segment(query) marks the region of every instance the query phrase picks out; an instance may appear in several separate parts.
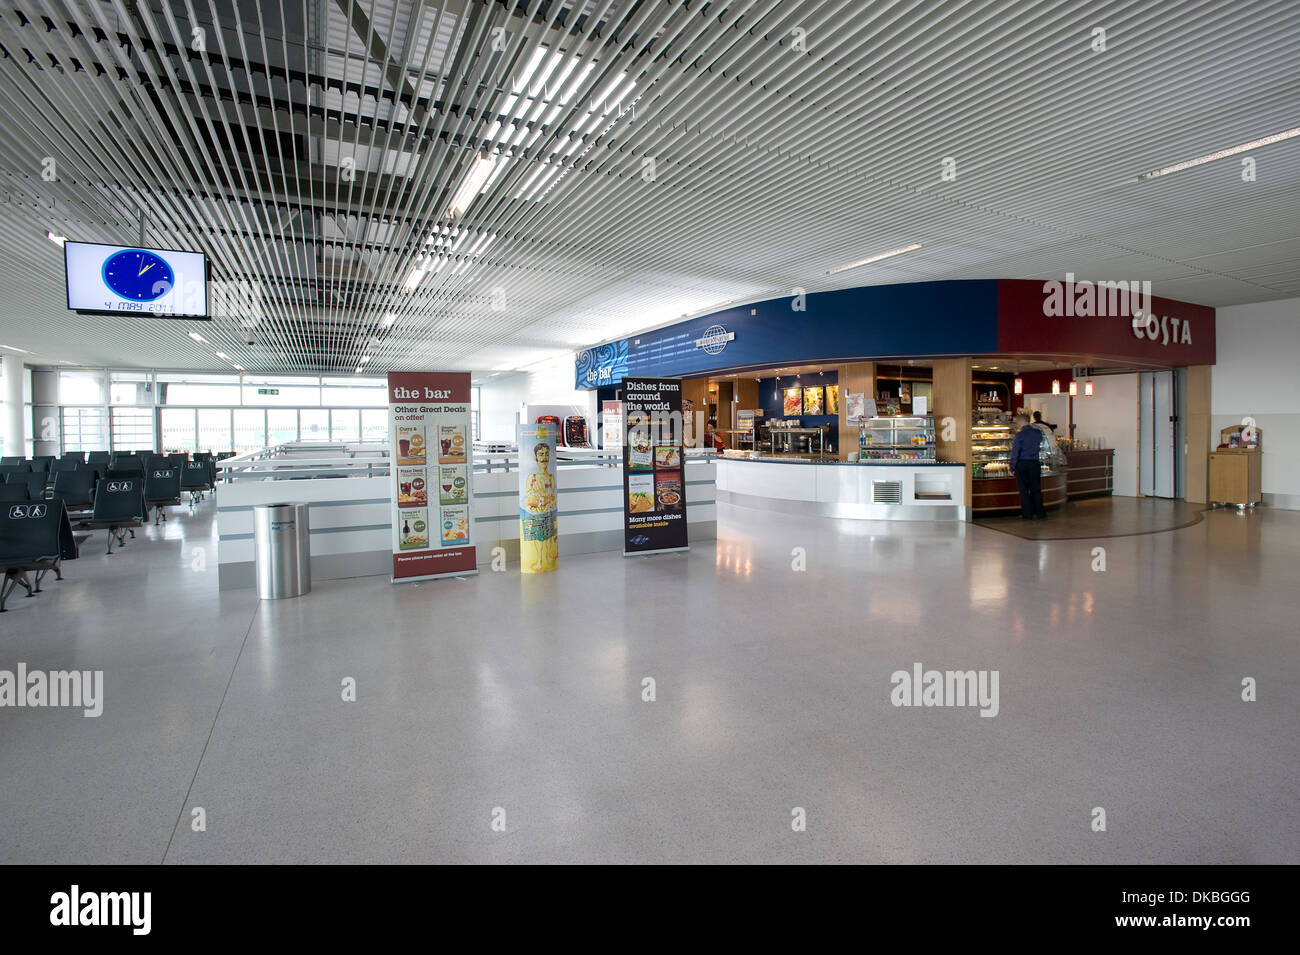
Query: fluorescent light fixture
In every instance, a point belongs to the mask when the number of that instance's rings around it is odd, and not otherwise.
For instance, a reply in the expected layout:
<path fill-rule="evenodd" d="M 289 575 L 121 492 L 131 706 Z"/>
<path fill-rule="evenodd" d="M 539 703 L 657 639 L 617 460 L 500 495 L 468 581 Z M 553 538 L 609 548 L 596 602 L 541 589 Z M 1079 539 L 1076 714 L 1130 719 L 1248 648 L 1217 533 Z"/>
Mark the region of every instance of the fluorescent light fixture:
<path fill-rule="evenodd" d="M 453 198 L 447 213 L 448 218 L 455 218 L 463 214 L 474 199 L 484 187 L 496 167 L 497 157 L 480 155 L 474 161 L 468 173 Z"/>
<path fill-rule="evenodd" d="M 391 328 L 395 322 L 395 316 L 390 313 L 385 315 L 381 323 L 384 328 Z"/>
<path fill-rule="evenodd" d="M 0 347 L 8 350 L 24 354 L 30 354 L 29 350 L 22 349 L 14 346 L 6 345 L 0 345 Z"/>
<path fill-rule="evenodd" d="M 421 264 L 417 264 L 412 270 L 405 280 L 402 291 L 408 293 L 414 292 L 420 285 L 428 272 Z"/>
<path fill-rule="evenodd" d="M 360 360 L 360 364 L 363 365 L 369 362 L 372 356 L 368 355 L 364 355 Z"/>
<path fill-rule="evenodd" d="M 236 370 L 240 371 L 242 374 L 245 370 L 243 367 L 237 364 L 231 366 Z"/>
<path fill-rule="evenodd" d="M 829 270 L 825 274 L 834 274 L 856 268 L 885 259 L 922 248 L 921 243 L 914 243 L 907 246 L 885 252 Z"/>
<path fill-rule="evenodd" d="M 1138 182 L 1153 179 L 1157 177 L 1180 171 L 1292 138 L 1300 135 L 1300 126 L 1242 144 L 1221 150 L 1196 158 L 1140 174 L 1133 181 Z"/>
<path fill-rule="evenodd" d="M 67 241 L 65 236 L 57 235 L 48 230 L 46 234 L 48 239 L 63 248 L 64 243 Z"/>
<path fill-rule="evenodd" d="M 228 361 L 230 360 L 228 355 L 221 351 L 217 351 L 216 356 L 222 359 Z"/>
<path fill-rule="evenodd" d="M 1061 392 L 1061 387 L 1059 379 L 1053 379 L 1051 385 L 1051 393 L 1054 395 L 1059 395 Z"/>
<path fill-rule="evenodd" d="M 188 336 L 197 342 L 202 343 L 206 343 L 206 339 L 198 333 L 194 331 L 186 332 Z"/>
<path fill-rule="evenodd" d="M 362 365 L 358 365 L 355 370 L 354 374 L 358 375 L 361 373 L 362 369 Z"/>
<path fill-rule="evenodd" d="M 1093 383 L 1091 379 L 1085 381 L 1084 388 L 1084 393 L 1085 397 L 1091 397 L 1094 393 Z"/>
<path fill-rule="evenodd" d="M 1068 392 L 1069 396 L 1074 397 L 1078 396 L 1078 385 L 1076 381 L 1070 380 L 1068 387 Z"/>

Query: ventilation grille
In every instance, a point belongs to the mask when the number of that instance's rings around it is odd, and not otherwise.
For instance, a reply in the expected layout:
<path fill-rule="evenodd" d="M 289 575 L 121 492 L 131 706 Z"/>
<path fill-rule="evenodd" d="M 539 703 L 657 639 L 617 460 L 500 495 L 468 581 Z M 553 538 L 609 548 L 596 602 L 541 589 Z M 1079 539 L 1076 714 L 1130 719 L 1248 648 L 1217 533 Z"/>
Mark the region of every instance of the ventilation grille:
<path fill-rule="evenodd" d="M 900 481 L 872 481 L 872 503 L 881 504 L 901 504 L 902 486 Z"/>

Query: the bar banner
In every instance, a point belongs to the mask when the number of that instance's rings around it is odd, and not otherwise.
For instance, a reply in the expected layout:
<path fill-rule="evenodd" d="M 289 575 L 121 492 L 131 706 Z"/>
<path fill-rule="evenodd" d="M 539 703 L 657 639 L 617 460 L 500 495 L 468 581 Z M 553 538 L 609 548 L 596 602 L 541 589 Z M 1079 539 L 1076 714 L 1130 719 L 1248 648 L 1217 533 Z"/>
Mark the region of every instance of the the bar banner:
<path fill-rule="evenodd" d="M 552 424 L 520 425 L 518 435 L 520 512 L 520 564 L 522 573 L 543 573 L 556 569 L 558 557 L 556 454 L 557 432 Z"/>
<path fill-rule="evenodd" d="M 683 439 L 683 406 L 680 380 L 636 377 L 624 379 L 622 394 L 625 427 L 624 454 L 624 492 L 625 556 L 684 549 L 688 547 Z"/>
<path fill-rule="evenodd" d="M 392 522 L 393 583 L 477 573 L 471 514 L 473 461 L 471 439 L 471 375 L 466 372 L 396 372 L 388 374 L 391 461 L 390 478 Z"/>

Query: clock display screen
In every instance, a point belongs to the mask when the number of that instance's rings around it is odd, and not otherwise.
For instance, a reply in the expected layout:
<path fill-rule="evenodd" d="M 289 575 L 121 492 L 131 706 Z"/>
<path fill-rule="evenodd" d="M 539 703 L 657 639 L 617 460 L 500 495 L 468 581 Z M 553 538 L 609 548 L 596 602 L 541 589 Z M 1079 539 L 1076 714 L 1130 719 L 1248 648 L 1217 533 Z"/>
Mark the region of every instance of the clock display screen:
<path fill-rule="evenodd" d="M 105 262 L 102 270 L 104 284 L 113 292 L 125 299 L 141 302 L 152 302 L 171 291 L 175 278 L 171 268 L 166 261 L 153 252 L 137 249 L 127 249 L 113 254 Z"/>
<path fill-rule="evenodd" d="M 68 308 L 80 312 L 137 314 L 156 317 L 208 318 L 207 261 L 201 253 L 126 247 L 67 241 L 64 245 L 67 279 Z"/>

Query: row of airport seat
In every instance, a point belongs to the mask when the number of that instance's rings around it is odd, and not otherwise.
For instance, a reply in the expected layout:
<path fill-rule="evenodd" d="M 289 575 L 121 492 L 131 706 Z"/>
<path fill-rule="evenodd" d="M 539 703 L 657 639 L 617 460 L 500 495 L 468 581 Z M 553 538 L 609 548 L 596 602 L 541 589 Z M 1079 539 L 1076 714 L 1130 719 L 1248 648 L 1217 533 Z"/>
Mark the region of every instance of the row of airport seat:
<path fill-rule="evenodd" d="M 179 455 L 111 455 L 104 451 L 50 458 L 6 458 L 0 461 L 0 596 L 0 612 L 5 612 L 9 595 L 21 585 L 30 597 L 40 593 L 43 577 L 52 570 L 60 581 L 62 561 L 77 558 L 80 546 L 87 536 L 75 536 L 72 529 L 107 531 L 107 554 L 112 556 L 114 543 L 122 547 L 153 510 L 155 524 L 166 519 L 166 507 L 181 504 L 183 495 L 189 493 L 191 507 L 215 486 L 215 459 L 211 454 Z"/>

